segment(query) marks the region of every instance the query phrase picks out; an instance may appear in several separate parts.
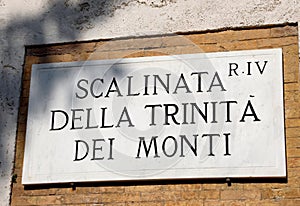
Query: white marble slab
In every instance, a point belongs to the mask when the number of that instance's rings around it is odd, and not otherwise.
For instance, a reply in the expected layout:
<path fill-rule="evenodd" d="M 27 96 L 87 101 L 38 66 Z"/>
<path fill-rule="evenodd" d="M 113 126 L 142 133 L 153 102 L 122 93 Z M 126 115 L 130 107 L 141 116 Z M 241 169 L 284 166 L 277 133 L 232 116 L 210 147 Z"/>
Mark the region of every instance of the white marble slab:
<path fill-rule="evenodd" d="M 284 129 L 283 72 L 281 49 L 269 49 L 215 53 L 204 53 L 173 56 L 167 56 L 46 64 L 33 65 L 32 69 L 22 183 L 29 184 L 98 181 L 193 178 L 250 177 L 286 177 L 286 159 Z"/>

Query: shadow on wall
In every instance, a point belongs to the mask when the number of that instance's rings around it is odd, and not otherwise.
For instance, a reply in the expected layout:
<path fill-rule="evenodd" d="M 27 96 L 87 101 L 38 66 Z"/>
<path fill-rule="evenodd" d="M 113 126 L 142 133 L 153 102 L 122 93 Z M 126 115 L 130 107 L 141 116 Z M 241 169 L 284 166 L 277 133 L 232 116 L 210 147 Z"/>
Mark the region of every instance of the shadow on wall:
<path fill-rule="evenodd" d="M 116 9 L 121 9 L 128 5 L 130 0 L 109 1 L 103 0 L 92 0 L 88 1 L 84 0 L 53 0 L 43 4 L 44 10 L 37 15 L 25 16 L 15 16 L 11 18 L 2 32 L 3 38 L 1 42 L 2 46 L 0 78 L 0 171 L 0 191 L 6 191 L 0 197 L 1 204 L 9 201 L 9 195 L 11 180 L 10 181 L 14 159 L 15 142 L 19 103 L 20 92 L 25 51 L 24 45 L 39 45 L 57 42 L 75 41 L 79 39 L 81 34 L 95 27 L 96 22 L 98 26 L 103 21 L 113 16 Z M 52 86 L 50 81 L 46 88 L 40 88 L 43 90 L 51 90 Z M 4 2 L 0 1 L 1 6 L 5 8 Z M 24 8 L 29 10 L 31 8 Z"/>

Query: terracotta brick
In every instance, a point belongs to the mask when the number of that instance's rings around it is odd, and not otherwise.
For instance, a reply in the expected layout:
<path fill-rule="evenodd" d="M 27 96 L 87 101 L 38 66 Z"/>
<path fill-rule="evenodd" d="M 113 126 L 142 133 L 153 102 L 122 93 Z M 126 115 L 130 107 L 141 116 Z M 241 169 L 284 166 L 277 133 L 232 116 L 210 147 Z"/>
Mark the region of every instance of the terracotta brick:
<path fill-rule="evenodd" d="M 298 119 L 300 116 L 299 106 L 300 102 L 295 102 L 297 101 L 291 102 L 286 101 L 286 105 L 285 114 L 286 118 L 291 119 Z"/>
<path fill-rule="evenodd" d="M 24 141 L 21 143 L 24 147 L 25 135 L 25 131 L 18 131 L 17 134 L 18 141 L 16 142 L 20 141 L 18 142 Z"/>
<path fill-rule="evenodd" d="M 300 85 L 297 83 L 293 83 L 291 84 L 284 84 L 284 91 L 299 91 L 300 89 Z"/>
<path fill-rule="evenodd" d="M 189 191 L 193 190 L 200 191 L 202 189 L 202 185 L 200 184 L 178 184 L 180 185 L 175 185 L 175 188 L 177 188 L 177 190 L 182 191 Z"/>
<path fill-rule="evenodd" d="M 115 40 L 109 41 L 103 44 L 99 47 L 98 46 L 97 50 L 106 51 L 117 51 L 142 49 L 151 48 L 160 48 L 162 44 L 162 42 L 161 38 L 138 38 L 134 39 L 129 39 Z"/>
<path fill-rule="evenodd" d="M 236 37 L 238 36 L 238 32 L 231 30 L 226 31 L 214 32 L 203 34 L 188 35 L 187 38 L 191 40 L 193 42 L 197 44 L 201 43 L 204 44 L 212 44 L 220 42 L 229 42 L 236 41 Z"/>
<path fill-rule="evenodd" d="M 171 201 L 165 202 L 164 206 L 172 206 L 176 205 L 177 206 L 203 206 L 204 204 L 202 200 L 187 200 L 183 201 L 175 201 L 177 202 Z"/>
<path fill-rule="evenodd" d="M 246 202 L 246 206 L 258 206 L 256 205 L 263 206 L 279 206 L 284 205 L 280 200 L 274 199 L 275 200 L 270 200 L 254 201 L 248 201 Z"/>
<path fill-rule="evenodd" d="M 89 55 L 87 59 L 85 60 L 100 60 L 109 59 L 109 52 L 96 51 L 92 53 L 89 53 Z"/>
<path fill-rule="evenodd" d="M 300 197 L 300 189 L 299 187 L 297 188 L 287 188 L 283 190 L 283 195 L 285 199 L 299 199 Z M 299 166 L 300 168 L 300 165 Z"/>
<path fill-rule="evenodd" d="M 294 188 L 299 188 L 300 182 L 300 177 L 299 176 L 295 177 L 290 177 L 289 175 L 288 185 L 289 187 Z M 289 170 L 294 169 L 294 168 L 290 168 Z M 300 169 L 298 168 L 296 168 L 296 169 Z"/>
<path fill-rule="evenodd" d="M 237 201 L 239 200 L 231 201 L 227 201 L 229 200 L 225 201 L 215 200 L 213 201 L 209 200 L 204 202 L 204 206 L 245 206 L 246 204 L 246 202 L 244 201 Z"/>
<path fill-rule="evenodd" d="M 141 197 L 140 198 L 140 193 L 136 192 L 130 192 L 132 193 L 115 194 L 101 194 L 101 202 L 105 203 L 107 202 L 109 203 L 116 202 L 120 203 L 125 202 L 135 202 L 140 201 Z"/>
<path fill-rule="evenodd" d="M 282 50 L 285 55 L 290 55 L 294 56 L 297 55 L 295 56 L 299 55 L 298 53 L 299 47 L 297 42 L 293 43 L 295 44 L 285 45 L 287 46 L 281 46 Z"/>
<path fill-rule="evenodd" d="M 283 58 L 284 66 L 285 70 L 284 71 L 285 73 L 283 74 L 294 73 L 295 73 L 296 76 L 298 76 L 298 69 L 299 67 L 298 60 L 299 59 L 295 58 L 295 55 L 291 55 L 287 54 L 286 55 L 285 54 Z"/>
<path fill-rule="evenodd" d="M 276 183 L 276 181 L 273 183 L 272 184 L 268 183 L 261 181 L 263 182 L 256 183 L 252 183 L 246 184 L 240 183 L 243 184 L 243 189 L 238 189 L 241 191 L 245 191 L 243 190 L 250 191 L 260 191 L 265 189 L 276 188 L 282 188 L 286 187 L 286 183 Z"/>
<path fill-rule="evenodd" d="M 36 196 L 32 198 L 36 198 L 37 205 L 55 205 L 62 204 L 61 199 L 63 197 L 59 196 L 52 196 L 46 195 L 48 196 Z"/>
<path fill-rule="evenodd" d="M 24 106 L 28 106 L 28 102 L 29 98 L 27 96 L 26 98 L 22 98 L 21 102 L 20 103 L 20 107 Z"/>
<path fill-rule="evenodd" d="M 125 205 L 128 206 L 162 206 L 166 205 L 162 202 L 152 201 L 148 202 L 126 202 Z"/>
<path fill-rule="evenodd" d="M 221 191 L 220 198 L 221 196 L 221 200 L 238 200 L 255 199 L 259 199 L 261 198 L 261 194 L 260 191 L 244 190 L 223 190 L 225 191 Z"/>
<path fill-rule="evenodd" d="M 223 48 L 225 52 L 226 51 L 230 51 L 247 50 L 261 48 L 263 47 L 259 47 L 259 45 L 258 40 L 250 40 L 248 41 L 242 41 L 224 42 L 218 43 L 219 47 Z"/>
<path fill-rule="evenodd" d="M 199 194 L 199 198 L 207 200 L 205 199 L 219 199 L 220 197 L 220 190 L 207 190 L 203 191 L 200 191 Z"/>
<path fill-rule="evenodd" d="M 262 199 L 282 199 L 283 193 L 282 194 L 282 189 L 273 189 L 270 188 L 262 190 Z"/>
<path fill-rule="evenodd" d="M 108 53 L 108 58 L 111 59 L 115 59 L 126 58 L 128 56 L 133 55 L 137 53 L 140 53 L 140 50 L 118 50 L 120 51 L 115 51 Z"/>
<path fill-rule="evenodd" d="M 27 55 L 32 56 L 38 56 L 55 55 L 61 55 L 74 52 L 77 52 L 81 50 L 81 48 L 80 44 L 76 43 L 70 43 L 72 44 L 62 45 L 43 46 L 42 47 L 30 48 L 27 49 Z M 86 43 L 89 44 L 94 44 L 92 43 Z M 86 47 L 87 49 L 87 46 Z"/>
<path fill-rule="evenodd" d="M 281 203 L 278 205 L 282 206 L 280 205 L 287 206 L 293 206 L 300 205 L 300 199 L 285 199 L 283 200 L 282 200 L 278 203 Z"/>
<path fill-rule="evenodd" d="M 197 37 L 195 37 L 192 35 L 186 35 L 188 36 L 182 35 L 176 35 L 172 36 L 166 36 L 161 38 L 161 47 L 171 47 L 186 46 L 195 45 L 195 40 L 199 39 L 200 38 L 204 35 L 197 35 Z"/>
<path fill-rule="evenodd" d="M 67 194 L 71 195 L 75 192 L 74 191 L 71 187 L 69 188 L 57 188 L 56 193 L 56 195 L 66 195 Z"/>
<path fill-rule="evenodd" d="M 17 206 L 35 205 L 37 205 L 36 199 L 31 197 L 25 196 L 13 196 L 11 204 Z"/>
<path fill-rule="evenodd" d="M 139 50 L 139 51 L 132 53 L 124 57 L 125 58 L 130 58 L 141 57 L 145 56 L 144 50 Z"/>
<path fill-rule="evenodd" d="M 177 55 L 181 54 L 181 52 L 178 48 L 174 47 L 163 47 L 165 48 L 161 48 L 151 49 L 145 50 L 145 54 L 148 51 L 156 53 L 159 53 L 160 56 L 169 55 Z"/>
<path fill-rule="evenodd" d="M 21 169 L 23 166 L 23 159 L 15 159 L 15 168 L 17 169 Z M 18 175 L 18 177 L 19 177 L 19 176 Z"/>
<path fill-rule="evenodd" d="M 288 157 L 288 168 L 300 168 L 300 158 L 298 157 Z"/>
<path fill-rule="evenodd" d="M 30 80 L 31 76 L 31 65 L 30 68 L 24 68 L 23 81 L 25 80 L 29 81 L 27 80 Z"/>
<path fill-rule="evenodd" d="M 128 186 L 124 188 L 124 191 L 127 192 L 131 192 L 135 191 L 148 193 L 161 191 L 163 187 L 162 185 L 141 185 L 139 186 Z"/>
<path fill-rule="evenodd" d="M 61 200 L 62 204 L 82 204 L 80 203 L 88 204 L 101 203 L 102 198 L 100 194 L 92 194 L 88 195 L 84 194 L 79 194 L 73 195 L 75 194 L 68 194 L 70 195 L 62 196 Z"/>
<path fill-rule="evenodd" d="M 206 53 L 214 52 L 218 52 L 229 51 L 221 45 L 217 43 L 215 44 L 204 44 L 204 45 L 202 44 L 196 45 L 200 48 L 198 49 L 203 51 L 201 52 L 208 52 Z"/>
<path fill-rule="evenodd" d="M 160 193 L 163 198 L 163 200 L 168 201 L 178 201 L 182 200 L 181 193 L 180 191 L 175 191 L 169 190 L 171 191 L 163 191 Z"/>
<path fill-rule="evenodd" d="M 284 98 L 285 96 L 285 101 L 295 101 L 300 102 L 300 92 L 296 91 L 285 91 Z"/>
<path fill-rule="evenodd" d="M 200 195 L 199 196 L 199 191 L 192 190 L 190 191 L 181 192 L 181 198 L 184 200 L 195 200 L 199 199 Z"/>
<path fill-rule="evenodd" d="M 22 165 L 23 161 L 23 158 L 24 154 L 23 156 L 24 152 L 24 143 L 22 144 L 17 144 L 17 148 L 18 154 L 16 156 L 16 161 L 19 161 Z"/>
<path fill-rule="evenodd" d="M 261 39 L 257 40 L 258 48 L 267 48 L 265 47 L 271 48 L 275 48 L 285 46 L 291 45 L 295 44 L 298 40 L 298 37 L 296 36 L 287 36 L 289 37 L 275 38 L 265 39 Z"/>
<path fill-rule="evenodd" d="M 28 109 L 27 107 L 20 107 L 19 111 L 19 115 L 27 115 Z M 19 126 L 23 126 L 24 125 L 21 125 Z M 26 125 L 25 126 L 24 124 L 25 128 L 26 126 Z"/>
<path fill-rule="evenodd" d="M 298 75 L 294 73 L 284 73 L 284 83 L 297 83 L 298 81 Z"/>
<path fill-rule="evenodd" d="M 108 203 L 104 204 L 93 204 L 93 206 L 125 206 L 128 204 L 124 203 Z M 85 204 L 84 204 L 85 206 L 87 205 Z"/>
<path fill-rule="evenodd" d="M 164 199 L 164 196 L 160 195 L 162 194 L 158 192 L 150 192 L 152 193 L 146 192 L 141 192 L 140 195 L 140 199 L 142 202 L 155 201 L 160 201 Z"/>
<path fill-rule="evenodd" d="M 294 149 L 299 147 L 300 143 L 300 137 L 294 137 L 292 138 L 287 138 L 286 141 L 286 145 L 287 149 Z M 294 132 L 295 130 L 296 132 L 298 127 L 294 128 L 289 128 L 289 132 L 291 129 L 294 129 Z"/>
<path fill-rule="evenodd" d="M 145 56 L 163 56 L 167 54 L 161 52 L 158 50 L 155 51 L 151 50 L 145 50 L 144 53 Z"/>
<path fill-rule="evenodd" d="M 283 28 L 271 28 L 270 30 L 271 34 L 270 32 L 271 37 L 276 37 L 293 36 L 297 36 L 298 34 L 298 28 L 295 26 L 286 26 Z"/>
<path fill-rule="evenodd" d="M 124 187 L 116 186 L 109 186 L 105 187 L 101 186 L 103 187 L 99 186 L 97 190 L 91 192 L 104 193 L 123 193 L 125 191 Z M 95 189 L 94 187 L 93 189 Z"/>
<path fill-rule="evenodd" d="M 289 137 L 287 138 L 291 137 L 295 138 L 296 137 L 300 137 L 300 128 L 298 127 L 294 128 L 286 128 L 286 137 Z M 296 141 L 298 140 L 296 139 L 290 139 Z"/>
<path fill-rule="evenodd" d="M 240 41 L 243 40 L 263 39 L 270 38 L 271 34 L 271 29 L 255 29 L 251 30 L 245 30 L 237 31 L 235 37 L 236 37 L 235 39 Z"/>

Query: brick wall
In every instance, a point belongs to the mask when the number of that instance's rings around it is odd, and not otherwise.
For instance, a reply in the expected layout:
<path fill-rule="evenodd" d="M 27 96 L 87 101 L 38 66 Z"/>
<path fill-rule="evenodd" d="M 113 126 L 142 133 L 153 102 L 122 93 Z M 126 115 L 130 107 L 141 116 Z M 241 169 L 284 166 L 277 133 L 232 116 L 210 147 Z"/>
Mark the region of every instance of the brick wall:
<path fill-rule="evenodd" d="M 249 28 L 188 34 L 182 34 L 167 36 L 156 36 L 152 37 L 120 39 L 78 43 L 28 47 L 26 53 L 23 77 L 23 86 L 19 114 L 14 174 L 15 180 L 12 191 L 12 205 L 84 205 L 88 204 L 101 205 L 204 205 L 300 205 L 300 103 L 299 80 L 298 35 L 297 25 L 290 24 L 258 28 Z M 226 184 L 224 180 L 191 180 L 144 182 L 99 183 L 79 184 L 74 187 L 67 185 L 48 185 L 24 187 L 21 182 L 25 135 L 30 79 L 31 65 L 37 63 L 60 62 L 147 56 L 181 54 L 203 52 L 211 52 L 256 49 L 264 49 L 267 48 L 283 48 L 285 112 L 287 160 L 287 168 L 288 176 L 287 180 L 261 179 L 234 179 L 231 185 Z"/>

